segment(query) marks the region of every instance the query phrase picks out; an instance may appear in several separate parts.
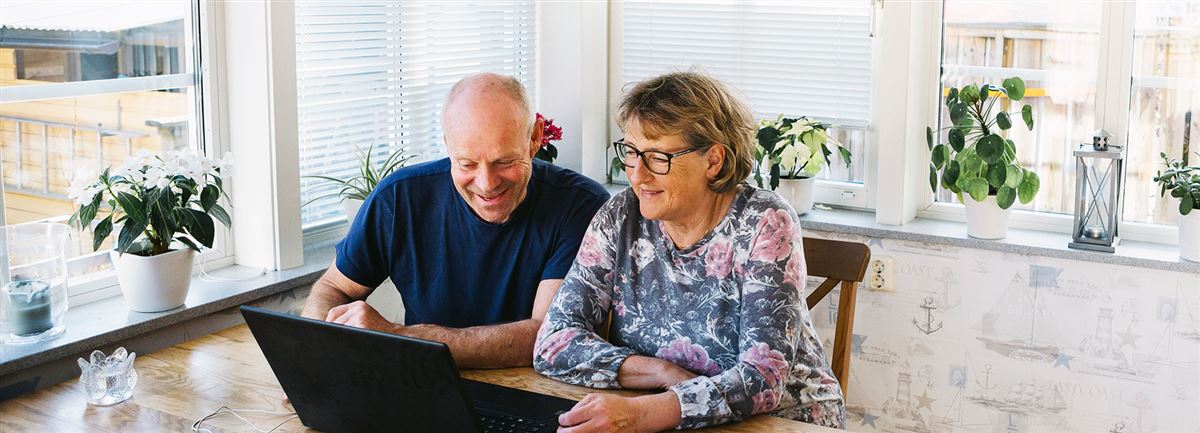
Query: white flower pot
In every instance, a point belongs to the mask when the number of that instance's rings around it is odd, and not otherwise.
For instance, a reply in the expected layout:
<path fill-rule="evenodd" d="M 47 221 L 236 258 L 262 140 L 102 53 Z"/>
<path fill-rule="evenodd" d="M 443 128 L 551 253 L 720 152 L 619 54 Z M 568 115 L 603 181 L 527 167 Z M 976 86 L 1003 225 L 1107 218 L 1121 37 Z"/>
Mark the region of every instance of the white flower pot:
<path fill-rule="evenodd" d="M 350 198 L 345 198 L 341 203 L 343 209 L 349 223 L 353 222 L 356 216 L 358 211 L 363 203 L 363 201 L 361 200 Z"/>
<path fill-rule="evenodd" d="M 1180 258 L 1186 260 L 1196 262 L 1200 262 L 1200 210 L 1193 209 L 1188 215 L 1180 215 L 1178 220 L 1180 249 Z"/>
<path fill-rule="evenodd" d="M 115 251 L 111 253 L 117 271 L 118 281 L 129 308 L 138 312 L 157 312 L 169 310 L 182 306 L 185 302 L 191 279 L 191 274 L 194 258 L 194 251 L 185 247 L 162 254 L 148 257 L 131 254 L 120 254 Z"/>
<path fill-rule="evenodd" d="M 815 178 L 811 177 L 807 178 L 780 179 L 777 192 L 791 204 L 795 209 L 798 215 L 804 215 L 812 209 L 815 201 Z"/>
<path fill-rule="evenodd" d="M 964 195 L 963 200 L 965 206 L 968 236 L 975 238 L 992 240 L 1005 238 L 1007 234 L 1008 224 L 1010 213 L 1010 209 L 1001 209 L 997 204 L 995 196 L 988 196 L 983 202 L 978 202 Z"/>

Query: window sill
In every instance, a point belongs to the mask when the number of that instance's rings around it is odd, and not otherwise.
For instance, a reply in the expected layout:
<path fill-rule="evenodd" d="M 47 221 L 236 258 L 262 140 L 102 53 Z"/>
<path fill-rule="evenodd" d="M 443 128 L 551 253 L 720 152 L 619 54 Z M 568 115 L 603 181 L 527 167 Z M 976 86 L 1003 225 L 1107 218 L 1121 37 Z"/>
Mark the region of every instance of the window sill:
<path fill-rule="evenodd" d="M 999 240 L 986 240 L 971 238 L 966 235 L 965 223 L 918 218 L 903 225 L 896 226 L 877 223 L 873 212 L 838 209 L 815 209 L 800 218 L 802 227 L 809 230 L 946 245 L 967 248 L 999 251 L 1027 256 L 1040 256 L 1161 270 L 1200 274 L 1200 262 L 1190 262 L 1179 259 L 1177 246 L 1145 242 L 1122 240 L 1113 254 L 1071 249 L 1066 246 L 1071 239 L 1069 235 L 1062 233 L 1010 228 L 1007 238 Z"/>
<path fill-rule="evenodd" d="M 334 256 L 333 244 L 323 243 L 304 249 L 305 264 L 295 269 L 270 272 L 250 280 L 233 282 L 207 282 L 194 277 L 184 306 L 168 311 L 156 313 L 141 313 L 129 311 L 122 296 L 113 297 L 69 309 L 66 315 L 66 330 L 62 336 L 46 342 L 22 345 L 0 345 L 0 377 L 133 338 L 193 319 L 235 307 L 315 282 L 332 261 Z M 254 270 L 241 266 L 229 266 L 209 273 L 215 277 L 236 278 Z"/>

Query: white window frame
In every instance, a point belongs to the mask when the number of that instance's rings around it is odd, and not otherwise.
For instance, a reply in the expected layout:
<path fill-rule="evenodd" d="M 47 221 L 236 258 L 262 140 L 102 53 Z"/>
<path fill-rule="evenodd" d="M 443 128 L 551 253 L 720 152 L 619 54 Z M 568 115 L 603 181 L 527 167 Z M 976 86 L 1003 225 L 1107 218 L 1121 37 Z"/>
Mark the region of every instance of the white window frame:
<path fill-rule="evenodd" d="M 1095 124 L 1113 134 L 1119 145 L 1124 146 L 1128 127 L 1132 76 L 1134 22 L 1137 4 L 1130 2 L 1103 2 L 1101 14 L 1101 39 L 1098 46 L 1111 48 L 1101 49 L 1096 63 L 1097 73 L 1097 93 L 1095 105 Z M 1016 228 L 1070 234 L 1073 229 L 1073 215 L 1067 214 L 1019 210 L 1013 210 L 1009 227 Z M 1165 244 L 1178 244 L 1178 226 L 1121 220 L 1122 239 Z M 934 201 L 934 195 L 926 183 L 922 191 L 921 207 L 916 216 L 923 218 L 961 222 L 965 220 L 962 204 Z M 935 40 L 940 48 L 943 3 L 939 1 L 925 13 L 932 17 L 934 25 L 919 29 L 913 37 Z M 927 147 L 922 138 L 914 142 L 910 140 L 906 146 L 920 148 L 925 162 L 929 160 Z M 940 53 L 933 61 L 937 67 L 941 65 Z M 934 100 L 929 105 L 934 109 L 941 109 Z M 978 67 L 983 72 L 998 69 Z M 1029 71 L 1030 75 L 1038 75 L 1042 71 Z"/>
<path fill-rule="evenodd" d="M 187 39 L 188 50 L 194 54 L 182 59 L 193 64 L 198 58 L 203 60 L 193 71 L 200 79 L 194 86 L 189 74 L 182 74 L 63 83 L 5 88 L 0 98 L 0 102 L 12 102 L 37 99 L 59 99 L 107 93 L 146 91 L 185 87 L 191 87 L 194 101 L 189 108 L 196 122 L 188 129 L 193 143 L 201 143 L 206 156 L 219 157 L 229 149 L 222 125 L 224 101 L 223 83 L 218 72 L 222 62 L 216 61 L 222 41 L 220 3 L 193 0 L 191 12 L 186 19 L 191 22 L 191 34 Z M 120 295 L 120 289 L 114 272 L 102 272 L 73 278 L 68 289 L 68 302 L 72 305 L 81 305 Z M 234 264 L 232 252 L 233 238 L 231 231 L 218 223 L 214 247 L 199 254 L 192 274 Z M 107 249 L 80 256 L 77 260 L 84 260 L 108 254 Z M 65 215 L 42 220 L 52 222 L 65 222 Z M 4 196 L 0 192 L 0 218 L 3 218 Z"/>
<path fill-rule="evenodd" d="M 876 205 L 877 165 L 880 136 L 876 123 L 872 121 L 867 130 L 868 141 L 866 145 L 867 154 L 863 161 L 867 164 L 863 183 L 856 183 L 821 179 L 817 179 L 815 192 L 816 202 L 841 207 L 857 209 L 874 209 Z M 614 118 L 625 84 L 623 80 L 623 46 L 622 1 L 610 1 L 608 9 L 608 33 L 607 37 L 608 51 L 607 81 L 609 108 L 607 112 L 608 136 L 599 151 L 605 153 L 610 143 L 621 137 L 622 133 Z M 877 66 L 882 57 L 881 46 L 881 38 L 875 37 L 872 41 L 872 63 Z M 872 67 L 872 95 L 879 95 L 877 91 L 881 88 L 879 67 Z M 601 176 L 592 178 L 600 182 L 605 182 L 608 171 L 608 160 L 606 152 L 601 165 Z M 872 100 L 872 118 L 878 118 L 873 114 L 881 104 L 878 97 L 874 96 Z"/>

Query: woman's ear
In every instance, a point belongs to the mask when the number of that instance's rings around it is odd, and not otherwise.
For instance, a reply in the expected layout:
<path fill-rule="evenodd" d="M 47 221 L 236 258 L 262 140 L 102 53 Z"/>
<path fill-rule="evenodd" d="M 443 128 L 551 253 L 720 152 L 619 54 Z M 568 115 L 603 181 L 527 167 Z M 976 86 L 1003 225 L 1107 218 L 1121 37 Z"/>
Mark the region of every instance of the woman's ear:
<path fill-rule="evenodd" d="M 715 143 L 706 151 L 705 156 L 707 163 L 706 176 L 711 179 L 715 179 L 723 167 L 725 161 L 725 157 L 728 150 L 726 146 L 719 143 Z"/>

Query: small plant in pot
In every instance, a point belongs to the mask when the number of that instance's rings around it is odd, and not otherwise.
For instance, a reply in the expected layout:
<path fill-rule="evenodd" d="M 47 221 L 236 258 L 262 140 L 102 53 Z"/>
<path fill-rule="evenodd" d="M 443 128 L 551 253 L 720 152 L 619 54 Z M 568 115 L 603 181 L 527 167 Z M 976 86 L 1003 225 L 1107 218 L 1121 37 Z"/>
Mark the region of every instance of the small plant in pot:
<path fill-rule="evenodd" d="M 1160 154 L 1166 166 L 1166 170 L 1157 172 L 1153 180 L 1160 185 L 1160 194 L 1164 196 L 1169 192 L 1171 196 L 1180 200 L 1178 209 L 1180 216 L 1178 220 L 1180 252 L 1180 257 L 1185 260 L 1200 262 L 1200 210 L 1200 185 L 1200 165 L 1189 166 L 1185 149 L 1184 159 L 1180 160 L 1170 158 L 1164 153 Z M 1200 156 L 1200 152 L 1195 155 Z"/>
<path fill-rule="evenodd" d="M 815 176 L 827 165 L 831 163 L 830 158 L 835 148 L 846 165 L 850 166 L 851 152 L 844 146 L 832 138 L 828 131 L 830 125 L 806 117 L 790 118 L 781 115 L 773 120 L 765 119 L 760 122 L 756 137 L 754 178 L 759 188 L 769 187 L 773 191 L 779 189 L 780 194 L 791 202 L 801 216 L 811 210 L 815 196 Z M 765 187 L 763 169 L 765 165 L 767 173 Z"/>
<path fill-rule="evenodd" d="M 317 175 L 303 176 L 307 178 L 318 179 L 328 181 L 323 185 L 316 188 L 325 192 L 305 202 L 302 207 L 318 200 L 330 197 L 339 197 L 348 220 L 353 221 L 363 202 L 383 179 L 412 160 L 416 155 L 406 154 L 407 148 L 402 148 L 390 155 L 380 163 L 378 158 L 373 160 L 375 145 L 371 145 L 366 148 L 355 148 L 359 163 L 358 174 L 348 179 L 341 179 L 329 176 Z"/>
<path fill-rule="evenodd" d="M 225 162 L 192 154 L 172 151 L 165 158 L 143 150 L 136 155 L 128 157 L 120 167 L 108 167 L 100 174 L 81 173 L 71 184 L 69 195 L 78 206 L 68 223 L 88 228 L 103 210 L 106 214 L 93 227 L 93 249 L 97 250 L 108 236 L 119 227 L 113 257 L 122 291 L 131 310 L 142 312 L 166 311 L 183 305 L 190 283 L 194 252 L 212 247 L 215 237 L 215 219 L 227 227 L 231 224 L 229 214 L 218 202 L 225 194 L 221 174 L 229 172 Z"/>
<path fill-rule="evenodd" d="M 952 125 L 936 130 L 927 127 L 926 136 L 931 155 L 929 182 L 932 190 L 936 193 L 939 186 L 954 193 L 966 207 L 968 236 L 985 239 L 998 239 L 1006 237 L 1010 207 L 1018 200 L 1023 204 L 1031 202 L 1040 188 L 1040 179 L 1036 173 L 1021 166 L 1017 160 L 1015 143 L 1001 134 L 1013 127 L 1013 116 L 1019 114 L 1029 130 L 1033 128 L 1032 106 L 1024 104 L 1020 111 L 1011 113 L 996 109 L 1002 97 L 1014 102 L 1023 99 L 1026 84 L 1018 77 L 1004 79 L 1001 87 L 985 83 L 950 89 L 945 102 Z M 947 131 L 945 141 L 941 141 L 942 131 Z"/>

